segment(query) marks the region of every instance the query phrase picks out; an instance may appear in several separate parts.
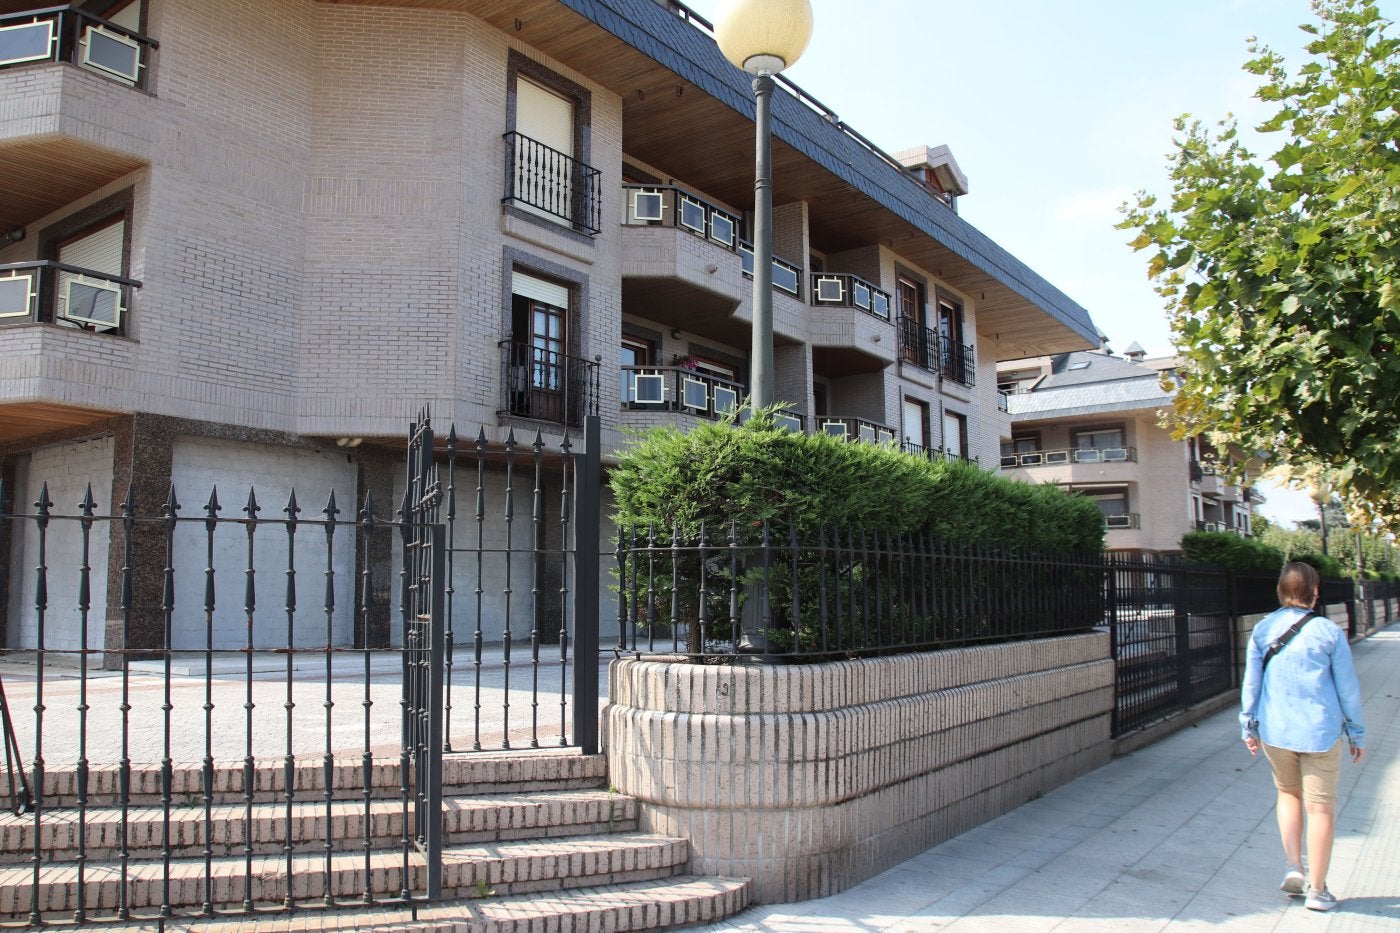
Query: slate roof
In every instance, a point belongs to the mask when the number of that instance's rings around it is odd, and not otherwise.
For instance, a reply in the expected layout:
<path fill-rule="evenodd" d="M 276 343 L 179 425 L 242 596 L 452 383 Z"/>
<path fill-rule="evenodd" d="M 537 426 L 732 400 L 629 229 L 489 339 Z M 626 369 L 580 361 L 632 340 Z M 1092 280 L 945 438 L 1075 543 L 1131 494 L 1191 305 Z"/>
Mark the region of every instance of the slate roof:
<path fill-rule="evenodd" d="M 1051 372 L 1027 393 L 1011 395 L 1008 399 L 1008 412 L 1014 420 L 1021 421 L 1163 407 L 1171 404 L 1173 393 L 1162 389 L 1159 370 L 1129 360 L 1094 352 L 1074 352 L 1056 355 L 1051 361 Z M 1081 369 L 1074 366 L 1084 363 L 1089 364 Z"/>
<path fill-rule="evenodd" d="M 772 109 L 774 135 L 882 205 L 1091 343 L 1097 345 L 1100 336 L 1087 311 L 927 192 L 917 181 L 888 163 L 846 133 L 837 131 L 827 118 L 788 93 L 774 94 Z M 753 119 L 755 106 L 749 77 L 726 60 L 711 37 L 653 0 L 558 0 L 570 8 L 738 112 Z"/>

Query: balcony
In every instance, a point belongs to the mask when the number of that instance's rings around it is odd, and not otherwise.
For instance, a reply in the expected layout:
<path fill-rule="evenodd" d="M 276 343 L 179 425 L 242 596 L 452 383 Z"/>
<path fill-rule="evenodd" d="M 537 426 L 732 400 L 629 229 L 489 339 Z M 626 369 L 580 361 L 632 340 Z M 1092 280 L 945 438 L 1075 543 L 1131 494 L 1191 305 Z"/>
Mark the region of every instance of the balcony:
<path fill-rule="evenodd" d="M 853 416 L 828 415 L 817 417 L 817 427 L 825 434 L 847 440 L 881 444 L 896 442 L 897 436 L 895 429 L 884 424 Z"/>
<path fill-rule="evenodd" d="M 148 164 L 157 151 L 158 101 L 142 91 L 157 42 L 117 25 L 69 7 L 54 7 L 0 15 L 0 143 L 5 152 L 0 209 L 0 235 L 21 229 Z"/>
<path fill-rule="evenodd" d="M 1026 451 L 1001 455 L 1001 469 L 1010 469 L 1085 463 L 1120 463 L 1137 461 L 1137 450 L 1132 447 L 1118 447 L 1095 449 L 1069 449 Z"/>
<path fill-rule="evenodd" d="M 847 307 L 857 309 L 886 322 L 890 321 L 891 295 L 857 275 L 841 273 L 812 273 L 810 277 L 810 304 L 820 307 Z"/>
<path fill-rule="evenodd" d="M 131 290 L 141 286 L 140 281 L 49 261 L 0 264 L 0 327 L 27 324 L 47 324 L 118 336 L 126 335 Z"/>
<path fill-rule="evenodd" d="M 686 367 L 626 366 L 622 368 L 621 404 L 631 410 L 684 413 L 698 418 L 717 419 L 736 411 L 748 392 L 743 384 L 711 375 Z"/>
<path fill-rule="evenodd" d="M 61 6 L 0 15 L 0 69 L 41 62 L 60 62 L 74 65 L 134 87 L 143 89 L 153 53 L 159 46 L 155 40 L 71 6 Z"/>
<path fill-rule="evenodd" d="M 599 398 L 599 363 L 519 341 L 504 340 L 499 342 L 501 373 L 501 392 L 498 415 L 522 418 L 570 427 L 581 427 L 585 415 L 598 413 Z"/>
<path fill-rule="evenodd" d="M 975 351 L 972 346 L 959 344 L 941 335 L 914 319 L 901 317 L 899 323 L 900 357 L 905 362 L 930 372 L 938 373 L 944 378 L 967 387 L 975 385 L 976 362 Z"/>
<path fill-rule="evenodd" d="M 588 236 L 596 236 L 601 230 L 601 171 L 522 134 L 513 131 L 504 134 L 507 148 L 507 165 L 514 167 L 507 175 L 507 189 L 502 202 L 530 213 L 540 215 Z"/>
<path fill-rule="evenodd" d="M 943 460 L 954 461 L 965 460 L 972 463 L 979 463 L 980 459 L 976 457 L 964 458 L 958 453 L 935 447 L 928 447 L 914 443 L 906 439 L 900 445 L 900 449 L 909 455 L 931 460 Z"/>

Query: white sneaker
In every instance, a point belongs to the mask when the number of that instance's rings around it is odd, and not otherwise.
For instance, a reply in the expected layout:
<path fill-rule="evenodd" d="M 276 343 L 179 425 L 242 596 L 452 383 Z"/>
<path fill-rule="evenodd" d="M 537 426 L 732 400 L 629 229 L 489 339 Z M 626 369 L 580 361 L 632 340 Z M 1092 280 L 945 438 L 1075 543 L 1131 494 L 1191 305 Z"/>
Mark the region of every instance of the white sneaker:
<path fill-rule="evenodd" d="M 1318 911 L 1328 911 L 1337 907 L 1339 902 L 1331 892 L 1324 887 L 1322 890 L 1310 889 L 1304 905 L 1307 909 Z"/>
<path fill-rule="evenodd" d="M 1305 887 L 1305 878 L 1301 864 L 1299 865 L 1289 865 L 1280 887 L 1283 892 L 1291 896 L 1303 895 Z"/>

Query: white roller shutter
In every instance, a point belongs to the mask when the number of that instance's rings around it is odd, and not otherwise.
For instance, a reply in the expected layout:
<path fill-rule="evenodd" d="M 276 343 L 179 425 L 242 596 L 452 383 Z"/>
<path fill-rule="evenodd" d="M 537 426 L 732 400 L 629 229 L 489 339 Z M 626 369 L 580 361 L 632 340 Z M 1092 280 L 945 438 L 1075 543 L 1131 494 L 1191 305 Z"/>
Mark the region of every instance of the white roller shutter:
<path fill-rule="evenodd" d="M 125 226 L 124 220 L 119 220 L 111 224 L 64 245 L 59 248 L 58 261 L 63 264 L 110 275 L 121 275 Z M 58 276 L 57 316 L 61 321 L 68 316 L 69 282 L 83 278 L 75 273 L 60 272 Z"/>
<path fill-rule="evenodd" d="M 566 286 L 517 272 L 512 272 L 512 293 L 561 309 L 569 309 L 569 293 Z"/>
<path fill-rule="evenodd" d="M 573 145 L 574 104 L 572 100 L 520 76 L 517 80 L 516 121 L 515 128 L 517 132 L 572 157 Z"/>

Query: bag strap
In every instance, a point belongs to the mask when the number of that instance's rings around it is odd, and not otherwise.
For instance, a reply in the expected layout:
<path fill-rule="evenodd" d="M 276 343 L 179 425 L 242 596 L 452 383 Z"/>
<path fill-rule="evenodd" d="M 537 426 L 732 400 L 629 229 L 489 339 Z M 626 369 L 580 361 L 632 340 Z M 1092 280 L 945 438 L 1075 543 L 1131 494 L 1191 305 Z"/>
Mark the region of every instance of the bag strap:
<path fill-rule="evenodd" d="M 1281 635 L 1271 643 L 1263 657 L 1261 668 L 1261 675 L 1274 655 L 1280 652 L 1301 630 L 1311 619 L 1320 617 L 1314 612 L 1308 611 L 1301 617 Z"/>

